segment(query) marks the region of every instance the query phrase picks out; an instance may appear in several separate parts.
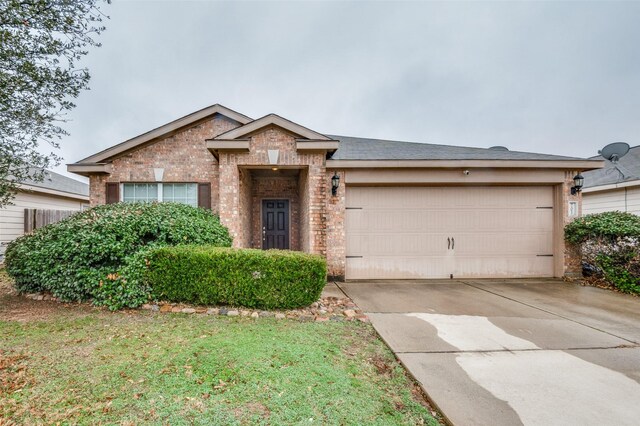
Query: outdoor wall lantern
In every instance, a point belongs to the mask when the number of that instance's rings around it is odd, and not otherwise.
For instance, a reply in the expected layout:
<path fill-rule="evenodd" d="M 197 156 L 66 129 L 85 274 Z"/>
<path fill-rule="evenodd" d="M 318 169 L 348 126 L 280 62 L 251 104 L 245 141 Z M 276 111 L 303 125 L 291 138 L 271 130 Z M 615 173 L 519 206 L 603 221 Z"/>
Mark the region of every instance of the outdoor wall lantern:
<path fill-rule="evenodd" d="M 337 195 L 338 187 L 339 189 L 340 176 L 335 172 L 333 177 L 331 178 L 332 190 L 332 195 L 335 196 Z"/>
<path fill-rule="evenodd" d="M 571 194 L 574 195 L 578 194 L 581 190 L 583 186 L 584 182 L 584 177 L 579 173 L 573 178 L 574 184 L 574 185 L 571 189 Z"/>

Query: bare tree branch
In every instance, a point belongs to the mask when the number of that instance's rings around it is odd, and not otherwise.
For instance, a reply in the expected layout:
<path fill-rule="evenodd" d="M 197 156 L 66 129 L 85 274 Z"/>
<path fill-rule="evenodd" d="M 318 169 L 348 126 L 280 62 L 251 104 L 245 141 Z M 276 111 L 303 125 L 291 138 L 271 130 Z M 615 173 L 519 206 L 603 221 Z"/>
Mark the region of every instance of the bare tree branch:
<path fill-rule="evenodd" d="M 66 114 L 75 107 L 73 100 L 88 87 L 90 76 L 87 68 L 77 68 L 75 63 L 88 53 L 88 48 L 101 46 L 93 37 L 106 29 L 99 23 L 108 18 L 99 8 L 98 4 L 108 0 L 0 0 L 0 207 L 8 204 L 15 194 L 19 182 L 29 179 L 38 181 L 44 179 L 43 169 L 59 164 L 61 159 L 56 153 L 42 154 L 37 150 L 43 143 L 58 149 L 61 138 L 69 134 L 62 126 L 66 121 Z"/>

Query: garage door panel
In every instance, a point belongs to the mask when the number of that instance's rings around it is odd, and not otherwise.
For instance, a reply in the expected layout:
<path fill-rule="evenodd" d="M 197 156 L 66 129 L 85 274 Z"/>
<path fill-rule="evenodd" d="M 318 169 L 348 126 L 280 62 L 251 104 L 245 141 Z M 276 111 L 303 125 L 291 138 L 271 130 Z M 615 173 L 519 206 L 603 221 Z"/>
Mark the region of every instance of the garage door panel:
<path fill-rule="evenodd" d="M 452 256 L 435 256 L 427 258 L 420 256 L 407 256 L 400 259 L 386 256 L 372 256 L 367 259 L 361 258 L 346 258 L 346 274 L 349 279 L 396 279 L 400 278 L 405 279 L 409 279 L 413 278 L 418 279 L 426 277 L 448 278 L 452 267 Z"/>
<path fill-rule="evenodd" d="M 383 278 L 444 278 L 453 274 L 458 277 L 500 277 L 553 276 L 553 258 L 546 255 L 553 254 L 553 191 L 550 187 L 347 187 L 346 235 L 347 251 L 347 279 Z M 448 247 L 448 237 L 455 238 L 455 246 Z"/>
<path fill-rule="evenodd" d="M 456 257 L 465 256 L 480 256 L 490 255 L 496 257 L 503 257 L 528 255 L 529 256 L 546 255 L 552 253 L 552 240 L 547 233 L 535 233 L 529 232 L 525 233 L 521 233 L 495 234 L 497 233 L 475 234 L 465 234 L 457 233 L 454 239 L 454 247 L 453 251 Z"/>
<path fill-rule="evenodd" d="M 370 260 L 372 256 L 400 257 L 398 256 L 443 256 L 447 254 L 447 236 L 443 234 L 433 234 L 427 235 L 411 233 L 399 233 L 392 236 L 388 234 L 376 234 L 360 235 L 348 234 L 347 239 L 347 256 L 359 256 L 365 253 Z"/>
<path fill-rule="evenodd" d="M 527 209 L 509 209 L 507 214 L 505 214 L 505 209 L 495 209 L 450 211 L 443 213 L 449 218 L 445 223 L 452 229 L 463 231 L 470 230 L 480 232 L 500 232 L 504 231 L 513 232 L 521 231 L 524 225 L 529 230 L 537 230 L 548 231 L 549 223 L 553 222 L 553 210 L 547 210 L 529 208 Z"/>
<path fill-rule="evenodd" d="M 347 214 L 346 219 L 349 224 L 349 229 L 353 232 L 358 232 L 393 233 L 397 232 L 422 233 L 438 232 L 444 228 L 449 228 L 455 225 L 455 220 L 447 211 L 418 210 L 400 211 L 392 209 L 376 210 L 372 211 L 371 210 L 347 210 Z M 429 217 L 428 221 L 424 220 L 425 216 Z"/>
<path fill-rule="evenodd" d="M 512 255 L 513 256 L 502 256 L 498 257 L 492 256 L 480 257 L 476 256 L 470 257 L 456 257 L 453 275 L 460 278 L 511 278 L 516 274 L 520 277 L 541 277 L 548 276 L 550 270 L 553 270 L 553 257 L 541 256 L 537 257 Z"/>

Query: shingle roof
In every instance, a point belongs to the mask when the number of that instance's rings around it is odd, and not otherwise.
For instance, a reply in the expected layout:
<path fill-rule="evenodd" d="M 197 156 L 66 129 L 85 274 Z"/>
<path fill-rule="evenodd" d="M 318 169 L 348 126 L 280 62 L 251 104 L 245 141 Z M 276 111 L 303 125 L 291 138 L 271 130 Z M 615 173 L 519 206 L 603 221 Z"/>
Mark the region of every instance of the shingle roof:
<path fill-rule="evenodd" d="M 615 168 L 614 164 L 609 161 L 605 161 L 605 165 L 603 169 L 589 171 L 582 173 L 585 179 L 584 184 L 585 188 L 631 181 L 636 180 L 640 180 L 640 146 L 636 146 L 631 148 L 627 154 L 618 161 L 618 165 L 624 176 Z M 590 158 L 596 160 L 603 160 L 602 156 L 598 155 Z"/>
<path fill-rule="evenodd" d="M 410 142 L 374 139 L 332 135 L 326 135 L 340 141 L 340 146 L 331 158 L 335 160 L 553 160 L 583 160 L 580 158 L 542 154 L 494 149 L 484 148 L 478 148 Z"/>
<path fill-rule="evenodd" d="M 47 170 L 44 180 L 42 182 L 38 182 L 31 180 L 26 180 L 20 183 L 31 186 L 64 192 L 77 195 L 85 196 L 89 196 L 89 185 L 71 178 L 59 174 L 51 171 Z"/>

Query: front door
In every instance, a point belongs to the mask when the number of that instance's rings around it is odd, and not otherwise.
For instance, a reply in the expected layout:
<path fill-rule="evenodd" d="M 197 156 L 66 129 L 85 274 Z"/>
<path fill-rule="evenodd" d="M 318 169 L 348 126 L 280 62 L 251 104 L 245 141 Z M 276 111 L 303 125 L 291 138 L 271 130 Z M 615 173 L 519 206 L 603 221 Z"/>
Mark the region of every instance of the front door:
<path fill-rule="evenodd" d="M 262 244 L 262 249 L 289 249 L 289 200 L 262 200 L 262 231 L 263 235 Z"/>

